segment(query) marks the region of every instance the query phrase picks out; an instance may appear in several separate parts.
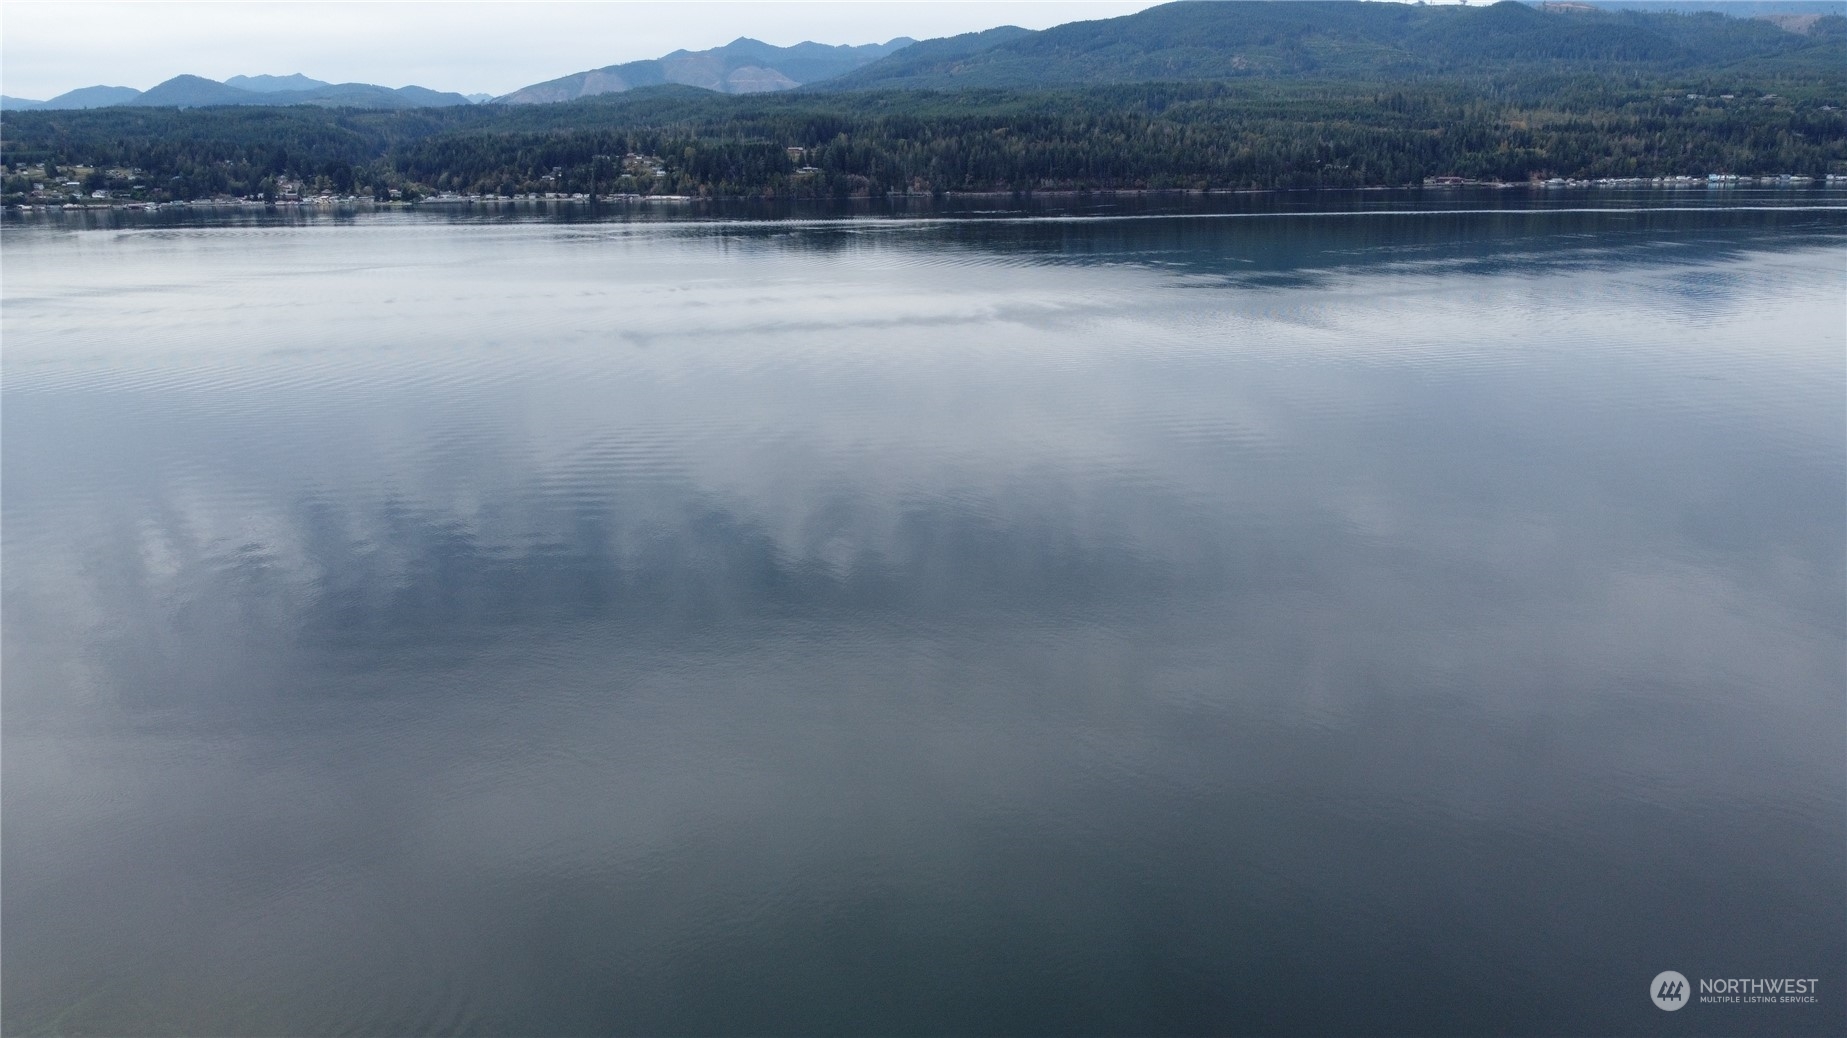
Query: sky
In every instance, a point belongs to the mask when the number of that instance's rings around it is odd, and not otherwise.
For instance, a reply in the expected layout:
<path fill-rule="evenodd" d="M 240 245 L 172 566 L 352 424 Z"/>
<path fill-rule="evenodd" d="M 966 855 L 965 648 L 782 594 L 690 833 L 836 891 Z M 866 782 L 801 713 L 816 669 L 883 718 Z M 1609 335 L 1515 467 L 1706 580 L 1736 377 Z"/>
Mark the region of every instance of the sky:
<path fill-rule="evenodd" d="M 475 2 L 94 2 L 7 0 L 0 8 L 0 94 L 43 100 L 77 87 L 101 84 L 145 89 L 183 72 L 221 80 L 237 75 L 302 73 L 329 82 L 367 82 L 396 87 L 413 84 L 440 90 L 498 94 L 578 71 L 663 55 L 677 49 L 702 50 L 745 36 L 784 46 L 807 40 L 833 44 L 881 43 L 898 36 L 931 38 L 1011 24 L 1032 28 L 1131 13 L 1153 5 L 1153 0 L 1006 0 L 995 2 L 860 0 L 849 2 Z"/>

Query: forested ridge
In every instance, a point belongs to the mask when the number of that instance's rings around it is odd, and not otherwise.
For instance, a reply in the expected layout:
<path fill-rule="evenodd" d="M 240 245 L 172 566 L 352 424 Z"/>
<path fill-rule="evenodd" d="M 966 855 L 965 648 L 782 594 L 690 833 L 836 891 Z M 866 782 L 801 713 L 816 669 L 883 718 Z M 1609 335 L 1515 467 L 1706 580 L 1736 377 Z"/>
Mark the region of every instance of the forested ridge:
<path fill-rule="evenodd" d="M 318 107 L 118 108 L 0 113 L 4 200 L 11 204 L 103 192 L 116 199 L 279 198 L 325 194 L 414 199 L 440 193 L 821 197 L 912 192 L 1078 189 L 1206 189 L 1395 186 L 1440 176 L 1508 182 L 1540 177 L 1573 178 L 1847 173 L 1847 18 L 1821 18 L 1806 35 L 1714 15 L 1559 16 L 1514 4 L 1434 12 L 1384 3 L 1171 4 L 1136 15 L 1031 33 L 1015 29 L 915 44 L 818 89 L 735 96 L 687 87 L 653 87 L 553 104 L 464 106 L 388 111 Z M 1030 66 L 1080 83 L 988 86 Z M 906 85 L 847 90 L 857 79 Z"/>
<path fill-rule="evenodd" d="M 1037 32 L 969 35 L 912 46 L 822 84 L 837 89 L 888 87 L 1026 87 L 1042 85 L 1241 78 L 1410 79 L 1464 75 L 1525 75 L 1564 71 L 1622 77 L 1726 68 L 1749 62 L 1759 69 L 1839 71 L 1847 22 L 1837 15 L 1820 18 L 1803 33 L 1787 32 L 1768 21 L 1719 15 L 1595 10 L 1578 3 L 1544 7 L 1508 1 L 1481 6 L 1356 3 L 1349 0 L 1187 0 L 1116 18 L 1068 23 Z"/>
<path fill-rule="evenodd" d="M 122 109 L 8 114 L 0 125 L 7 201 L 30 198 L 33 166 L 90 168 L 86 185 L 157 200 L 219 196 L 275 197 L 280 188 L 387 197 L 449 192 L 511 195 L 539 192 L 821 197 L 901 191 L 1392 186 L 1444 175 L 1511 182 L 1537 176 L 1628 177 L 1723 171 L 1746 174 L 1847 172 L 1847 107 L 1825 84 L 1769 78 L 1754 83 L 1614 84 L 1595 79 L 1499 84 L 1432 82 L 1401 86 L 1321 82 L 1144 84 L 1045 91 L 888 91 L 857 94 L 726 96 L 668 87 L 550 106 L 367 112 L 316 108 Z"/>

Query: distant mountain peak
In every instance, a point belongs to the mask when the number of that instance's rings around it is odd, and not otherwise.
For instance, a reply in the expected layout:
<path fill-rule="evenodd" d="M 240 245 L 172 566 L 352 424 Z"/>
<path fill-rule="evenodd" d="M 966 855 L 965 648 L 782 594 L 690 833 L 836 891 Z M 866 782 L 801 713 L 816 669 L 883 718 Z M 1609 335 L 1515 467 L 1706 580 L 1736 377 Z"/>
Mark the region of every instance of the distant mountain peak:
<path fill-rule="evenodd" d="M 96 108 L 118 106 L 187 108 L 224 105 L 263 106 L 313 105 L 376 109 L 394 109 L 467 105 L 472 100 L 459 94 L 436 91 L 413 85 L 395 89 L 374 84 L 358 83 L 330 84 L 298 73 L 285 76 L 235 76 L 225 83 L 190 74 L 177 75 L 143 92 L 127 87 L 97 86 L 78 88 L 43 102 L 9 97 L 0 101 L 0 110 L 42 110 Z"/>
<path fill-rule="evenodd" d="M 156 85 L 126 103 L 141 107 L 193 107 L 230 104 L 262 103 L 262 95 L 253 91 L 245 90 L 196 75 L 181 74 Z"/>
<path fill-rule="evenodd" d="M 914 42 L 903 36 L 883 44 L 831 45 L 806 41 L 784 48 L 742 35 L 726 45 L 702 51 L 676 50 L 659 58 L 616 64 L 534 84 L 494 99 L 500 103 L 520 104 L 556 102 L 650 86 L 677 84 L 734 94 L 777 91 L 828 79 L 877 60 Z"/>
<path fill-rule="evenodd" d="M 0 107 L 9 110 L 27 110 L 31 109 L 60 110 L 106 107 L 127 103 L 139 96 L 141 92 L 130 87 L 98 85 L 74 89 L 42 101 L 7 97 L 0 103 Z"/>
<path fill-rule="evenodd" d="M 271 75 L 233 76 L 224 81 L 225 85 L 237 88 L 261 93 L 302 90 L 309 90 L 328 87 L 334 84 L 309 77 L 299 72 L 283 76 Z"/>

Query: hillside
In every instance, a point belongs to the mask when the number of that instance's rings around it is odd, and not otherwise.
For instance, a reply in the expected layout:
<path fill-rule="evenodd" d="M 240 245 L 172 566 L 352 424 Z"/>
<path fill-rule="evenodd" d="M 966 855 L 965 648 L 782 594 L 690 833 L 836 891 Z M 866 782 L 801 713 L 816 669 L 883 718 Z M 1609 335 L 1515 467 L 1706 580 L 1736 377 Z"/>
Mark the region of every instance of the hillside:
<path fill-rule="evenodd" d="M 902 37 L 883 44 L 836 46 L 807 42 L 784 48 L 743 37 L 722 47 L 696 52 L 679 50 L 658 59 L 640 60 L 582 72 L 528 86 L 495 99 L 499 103 L 517 104 L 550 103 L 650 86 L 677 84 L 736 94 L 782 90 L 833 77 L 912 45 L 915 41 Z"/>
<path fill-rule="evenodd" d="M 123 199 L 281 196 L 293 182 L 306 192 L 412 198 L 441 192 L 497 196 L 608 193 L 773 197 L 838 197 L 921 191 L 1411 186 L 1430 176 L 1512 181 L 1551 177 L 1656 177 L 1717 172 L 1819 176 L 1847 174 L 1847 97 L 1836 87 L 1733 75 L 1722 95 L 1678 81 L 1616 83 L 1597 77 L 1482 83 L 1437 80 L 1388 86 L 1293 79 L 1075 87 L 1042 91 L 981 90 L 836 93 L 798 91 L 732 96 L 673 84 L 548 105 L 490 105 L 386 111 L 294 107 L 140 108 L 6 113 L 0 120 L 0 159 L 9 167 L 4 201 L 29 205 L 50 167 L 80 170 L 85 189 L 107 189 Z"/>
<path fill-rule="evenodd" d="M 1119 18 L 1071 23 L 1038 32 L 1015 31 L 983 39 L 957 38 L 963 45 L 928 54 L 923 43 L 824 83 L 824 89 L 1006 87 L 1252 78 L 1396 79 L 1437 75 L 1501 75 L 1536 72 L 1646 74 L 1723 69 L 1745 62 L 1771 62 L 1780 68 L 1838 75 L 1847 67 L 1847 21 L 1834 16 L 1819 19 L 1805 32 L 1790 32 L 1768 21 L 1717 15 L 1594 10 L 1580 5 L 1546 10 L 1507 0 L 1489 7 L 1433 6 L 1312 0 L 1282 3 L 1263 0 L 1185 0 Z"/>

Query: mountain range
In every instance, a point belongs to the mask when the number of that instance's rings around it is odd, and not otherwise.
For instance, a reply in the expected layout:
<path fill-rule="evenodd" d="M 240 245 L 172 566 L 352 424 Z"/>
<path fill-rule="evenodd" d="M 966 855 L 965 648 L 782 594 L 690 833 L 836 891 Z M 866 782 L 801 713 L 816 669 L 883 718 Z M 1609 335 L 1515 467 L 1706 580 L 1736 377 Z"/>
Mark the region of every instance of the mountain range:
<path fill-rule="evenodd" d="M 677 83 L 727 93 L 756 93 L 787 89 L 834 77 L 916 44 L 915 40 L 902 36 L 883 44 L 838 47 L 805 41 L 791 47 L 779 47 L 742 37 L 724 46 L 697 52 L 678 50 L 663 57 L 608 66 L 534 84 L 494 99 L 500 103 L 520 104 L 555 102 L 649 86 Z"/>
<path fill-rule="evenodd" d="M 44 101 L 0 96 L 0 107 L 10 110 L 48 110 L 96 108 L 118 106 L 187 108 L 220 105 L 279 105 L 310 104 L 331 107 L 395 109 L 472 104 L 468 97 L 415 86 L 395 88 L 359 83 L 330 84 L 298 73 L 289 76 L 235 76 L 224 83 L 192 75 L 179 75 L 141 92 L 127 87 L 95 86 L 76 89 Z"/>
<path fill-rule="evenodd" d="M 380 109 L 448 106 L 484 102 L 523 104 L 563 101 L 649 86 L 676 84 L 735 94 L 784 90 L 840 75 L 917 43 L 906 36 L 880 44 L 838 46 L 806 42 L 783 48 L 745 37 L 705 51 L 677 50 L 660 58 L 629 62 L 581 72 L 521 88 L 503 96 L 443 93 L 412 85 L 396 89 L 361 83 L 331 84 L 302 74 L 237 76 L 221 82 L 190 75 L 177 76 L 143 92 L 126 87 L 96 86 L 77 89 L 43 101 L 0 96 L 0 107 L 9 110 L 49 110 L 127 106 L 184 108 L 223 105 L 286 105 L 299 104 Z"/>
<path fill-rule="evenodd" d="M 1508 0 L 1488 6 L 1355 3 L 1348 0 L 1181 0 L 1117 18 L 1069 23 L 1038 31 L 1009 26 L 921 42 L 903 36 L 878 45 L 836 46 L 807 42 L 783 48 L 745 37 L 705 51 L 678 50 L 660 58 L 616 64 L 536 83 L 497 97 L 316 80 L 301 74 L 235 76 L 223 82 L 182 74 L 143 92 L 120 86 L 88 86 L 42 101 L 0 96 L 6 110 L 241 105 L 287 105 L 395 109 L 468 105 L 486 100 L 509 105 L 549 103 L 674 84 L 731 94 L 810 90 L 982 88 L 1259 78 L 1374 79 L 1514 71 L 1616 73 L 1721 70 L 1742 61 L 1793 71 L 1838 71 L 1847 64 L 1847 4 L 1836 0 L 1753 0 L 1720 6 L 1703 0 Z M 1707 11 L 1716 5 L 1741 18 Z"/>

